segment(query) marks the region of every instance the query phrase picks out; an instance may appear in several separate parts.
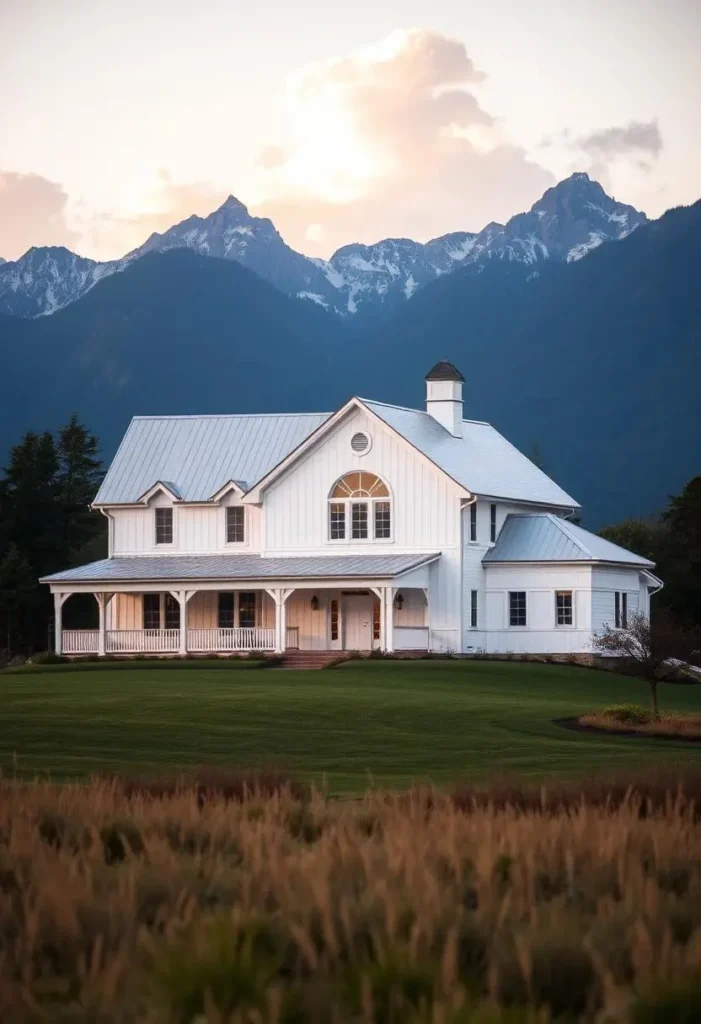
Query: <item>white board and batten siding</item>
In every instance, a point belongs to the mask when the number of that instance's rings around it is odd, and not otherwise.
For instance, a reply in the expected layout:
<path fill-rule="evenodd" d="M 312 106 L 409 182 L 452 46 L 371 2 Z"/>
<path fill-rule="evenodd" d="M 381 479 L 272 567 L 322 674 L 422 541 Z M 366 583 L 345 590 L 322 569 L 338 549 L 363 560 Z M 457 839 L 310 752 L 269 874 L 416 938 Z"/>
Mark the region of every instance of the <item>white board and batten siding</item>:
<path fill-rule="evenodd" d="M 628 617 L 640 610 L 648 617 L 650 610 L 650 602 L 646 579 L 640 572 L 624 568 L 604 567 L 594 567 L 592 571 L 592 631 L 600 634 L 606 627 L 615 625 L 615 592 L 627 593 L 627 609 Z"/>
<path fill-rule="evenodd" d="M 226 506 L 241 504 L 240 497 L 231 491 L 226 493 L 218 504 L 210 507 L 203 505 L 179 505 L 162 492 L 156 493 L 143 508 L 112 508 L 109 513 L 113 518 L 111 555 L 120 557 L 146 555 L 252 553 L 261 551 L 261 509 L 251 505 L 245 506 L 245 539 L 243 543 L 229 544 L 226 539 Z M 154 509 L 160 506 L 173 506 L 173 544 L 156 544 Z"/>
<path fill-rule="evenodd" d="M 466 649 L 471 646 L 492 653 L 532 653 L 553 654 L 586 653 L 591 652 L 591 568 L 587 566 L 572 566 L 530 565 L 521 567 L 490 565 L 485 573 L 485 584 L 483 616 L 478 629 L 466 631 Z M 509 627 L 509 592 L 526 592 L 527 623 L 525 627 Z M 573 600 L 573 625 L 557 627 L 555 595 L 558 590 L 571 591 Z"/>
<path fill-rule="evenodd" d="M 360 410 L 354 412 L 297 464 L 294 470 L 273 483 L 264 493 L 263 547 L 266 554 L 277 556 L 287 555 L 441 553 L 440 561 L 430 567 L 431 628 L 446 638 L 446 646 L 460 650 L 461 551 L 460 546 L 460 488 L 386 426 Z M 350 471 L 361 471 L 378 475 L 389 487 L 392 505 L 392 536 L 389 540 L 331 541 L 328 536 L 328 499 L 335 482 Z M 360 430 L 368 433 L 373 442 L 367 454 L 358 455 L 351 448 L 351 437 Z M 401 590 L 402 582 L 398 578 L 394 587 Z"/>

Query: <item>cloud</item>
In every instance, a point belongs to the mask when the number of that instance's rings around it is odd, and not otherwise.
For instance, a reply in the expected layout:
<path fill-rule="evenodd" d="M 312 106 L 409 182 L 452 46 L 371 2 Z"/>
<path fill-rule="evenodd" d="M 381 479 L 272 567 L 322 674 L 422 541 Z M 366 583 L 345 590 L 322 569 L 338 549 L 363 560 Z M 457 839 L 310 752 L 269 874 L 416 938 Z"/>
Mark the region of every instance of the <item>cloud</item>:
<path fill-rule="evenodd" d="M 152 179 L 137 184 L 134 190 L 134 198 L 120 211 L 108 213 L 89 213 L 80 219 L 81 240 L 93 252 L 101 254 L 101 258 L 110 258 L 122 255 L 141 245 L 153 232 L 163 232 L 175 224 L 193 215 L 206 216 L 219 206 L 226 199 L 228 192 L 206 182 L 179 183 L 174 181 L 167 169 L 161 168 Z"/>
<path fill-rule="evenodd" d="M 261 185 L 268 198 L 254 211 L 272 217 L 289 243 L 320 253 L 353 240 L 373 241 L 389 234 L 426 238 L 452 230 L 480 228 L 493 219 L 503 219 L 529 206 L 555 178 L 504 137 L 500 123 L 482 106 L 474 89 L 485 76 L 476 68 L 463 43 L 433 32 L 415 30 L 395 33 L 378 44 L 340 58 L 304 68 L 291 79 L 284 104 L 289 138 L 261 156 Z"/>
<path fill-rule="evenodd" d="M 655 158 L 661 153 L 663 146 L 662 138 L 657 120 L 647 122 L 631 122 L 627 125 L 611 127 L 577 139 L 576 145 L 595 160 L 606 162 L 621 157 L 632 157 L 639 161 L 642 155 Z"/>
<path fill-rule="evenodd" d="M 61 185 L 37 174 L 26 174 L 9 171 L 0 171 L 0 255 L 8 260 L 17 259 L 32 246 L 50 245 L 71 247 L 77 240 L 77 235 L 69 226 L 66 217 L 68 197 Z"/>

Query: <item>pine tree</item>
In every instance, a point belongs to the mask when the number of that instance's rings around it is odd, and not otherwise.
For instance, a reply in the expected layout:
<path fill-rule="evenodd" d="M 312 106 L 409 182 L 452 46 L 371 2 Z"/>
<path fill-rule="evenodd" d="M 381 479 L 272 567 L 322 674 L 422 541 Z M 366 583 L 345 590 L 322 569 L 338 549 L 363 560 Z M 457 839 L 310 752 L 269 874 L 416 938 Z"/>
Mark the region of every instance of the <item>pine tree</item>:
<path fill-rule="evenodd" d="M 10 544 L 4 556 L 0 561 L 0 651 L 5 650 L 8 658 L 27 644 L 28 637 L 34 632 L 31 618 L 36 608 L 39 596 L 35 576 L 27 559 L 20 551 L 16 544 Z"/>
<path fill-rule="evenodd" d="M 99 442 L 73 414 L 68 423 L 59 431 L 57 445 L 58 467 L 56 477 L 57 500 L 61 508 L 61 514 L 64 522 L 63 531 L 68 560 L 72 561 L 77 552 L 91 542 L 96 537 L 105 534 L 104 518 L 89 508 L 96 494 L 103 475 L 103 466 L 99 456 Z"/>

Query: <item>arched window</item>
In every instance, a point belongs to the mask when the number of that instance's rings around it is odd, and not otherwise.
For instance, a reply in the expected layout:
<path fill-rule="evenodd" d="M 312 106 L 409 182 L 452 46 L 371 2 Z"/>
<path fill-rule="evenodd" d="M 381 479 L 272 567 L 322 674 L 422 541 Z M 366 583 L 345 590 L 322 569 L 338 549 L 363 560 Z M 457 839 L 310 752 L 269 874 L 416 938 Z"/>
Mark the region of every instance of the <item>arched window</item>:
<path fill-rule="evenodd" d="M 362 471 L 353 471 L 345 475 L 337 481 L 331 491 L 329 499 L 329 539 L 335 541 L 348 540 L 391 539 L 391 506 L 389 490 L 384 482 L 374 474 Z"/>

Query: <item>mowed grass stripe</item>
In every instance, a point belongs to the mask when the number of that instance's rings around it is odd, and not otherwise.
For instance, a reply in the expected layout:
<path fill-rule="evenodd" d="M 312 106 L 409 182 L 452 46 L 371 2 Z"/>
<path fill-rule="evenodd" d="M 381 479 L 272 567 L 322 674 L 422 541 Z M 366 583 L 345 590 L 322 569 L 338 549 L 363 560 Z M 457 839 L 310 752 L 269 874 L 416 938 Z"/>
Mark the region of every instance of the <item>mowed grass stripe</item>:
<path fill-rule="evenodd" d="M 474 661 L 368 662 L 329 671 L 202 670 L 193 662 L 178 668 L 105 670 L 98 666 L 91 670 L 0 675 L 0 769 L 12 775 L 16 762 L 22 774 L 49 773 L 56 780 L 86 776 L 95 771 L 122 771 L 128 773 L 176 773 L 199 765 L 274 766 L 337 791 L 365 789 L 370 778 L 379 786 L 399 787 L 426 780 L 444 786 L 466 779 L 486 780 L 495 775 L 515 773 L 537 780 L 549 776 L 632 770 L 644 763 L 680 764 L 701 761 L 701 745 L 571 733 L 551 724 L 554 718 L 578 715 L 616 701 L 647 702 L 647 687 L 639 681 L 570 666 Z M 661 704 L 670 709 L 701 712 L 701 687 L 668 686 L 661 689 Z"/>

